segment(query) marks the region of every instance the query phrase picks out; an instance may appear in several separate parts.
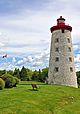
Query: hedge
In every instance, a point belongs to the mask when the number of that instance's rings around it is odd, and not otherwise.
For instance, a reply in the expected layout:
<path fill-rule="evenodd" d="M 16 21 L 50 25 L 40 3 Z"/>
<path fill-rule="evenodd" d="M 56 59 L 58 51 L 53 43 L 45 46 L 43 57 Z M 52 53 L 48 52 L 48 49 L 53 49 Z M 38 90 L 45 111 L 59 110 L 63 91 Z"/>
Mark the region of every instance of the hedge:
<path fill-rule="evenodd" d="M 8 74 L 5 74 L 0 77 L 5 81 L 5 87 L 8 88 L 12 88 L 13 86 L 14 84 L 15 86 L 16 81 L 12 75 Z"/>
<path fill-rule="evenodd" d="M 0 90 L 4 89 L 5 85 L 5 84 L 4 80 L 0 78 Z"/>

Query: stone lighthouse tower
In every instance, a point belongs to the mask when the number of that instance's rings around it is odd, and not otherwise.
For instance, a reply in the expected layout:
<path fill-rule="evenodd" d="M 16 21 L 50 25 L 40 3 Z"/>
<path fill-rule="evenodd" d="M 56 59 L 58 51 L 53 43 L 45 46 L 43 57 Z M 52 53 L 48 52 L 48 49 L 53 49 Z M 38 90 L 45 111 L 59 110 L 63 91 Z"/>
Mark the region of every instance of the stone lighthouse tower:
<path fill-rule="evenodd" d="M 57 25 L 52 27 L 51 26 L 51 30 L 50 28 L 52 34 L 51 41 L 50 57 L 49 64 L 48 80 L 48 84 L 54 84 L 63 85 L 77 87 L 77 79 L 75 70 L 74 61 L 73 51 L 72 42 L 71 34 L 72 28 L 71 26 L 65 24 L 65 20 L 61 15 L 60 18 L 57 19 Z"/>

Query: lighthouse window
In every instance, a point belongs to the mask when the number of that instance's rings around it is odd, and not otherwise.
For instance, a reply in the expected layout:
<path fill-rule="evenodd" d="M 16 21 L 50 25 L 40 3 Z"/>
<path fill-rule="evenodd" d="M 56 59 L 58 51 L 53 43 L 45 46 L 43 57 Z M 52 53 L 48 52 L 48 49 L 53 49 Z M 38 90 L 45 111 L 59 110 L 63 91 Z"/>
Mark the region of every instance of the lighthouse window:
<path fill-rule="evenodd" d="M 55 71 L 58 72 L 59 71 L 59 67 L 55 67 Z"/>
<path fill-rule="evenodd" d="M 56 57 L 55 60 L 56 62 L 59 61 L 59 57 Z"/>
<path fill-rule="evenodd" d="M 64 20 L 59 20 L 59 23 L 64 23 Z"/>
<path fill-rule="evenodd" d="M 70 43 L 70 39 L 68 37 L 67 41 L 68 39 L 68 43 Z"/>
<path fill-rule="evenodd" d="M 56 50 L 54 51 L 59 52 L 59 48 L 58 47 L 54 49 Z"/>
<path fill-rule="evenodd" d="M 64 30 L 62 28 L 62 33 L 64 33 Z"/>
<path fill-rule="evenodd" d="M 68 51 L 71 52 L 71 47 L 68 47 Z"/>
<path fill-rule="evenodd" d="M 70 71 L 73 72 L 73 68 L 71 67 L 70 66 Z"/>
<path fill-rule="evenodd" d="M 69 57 L 69 62 L 72 62 L 72 59 L 73 58 Z"/>
<path fill-rule="evenodd" d="M 59 38 L 56 38 L 55 41 L 55 43 L 58 43 L 59 42 Z"/>

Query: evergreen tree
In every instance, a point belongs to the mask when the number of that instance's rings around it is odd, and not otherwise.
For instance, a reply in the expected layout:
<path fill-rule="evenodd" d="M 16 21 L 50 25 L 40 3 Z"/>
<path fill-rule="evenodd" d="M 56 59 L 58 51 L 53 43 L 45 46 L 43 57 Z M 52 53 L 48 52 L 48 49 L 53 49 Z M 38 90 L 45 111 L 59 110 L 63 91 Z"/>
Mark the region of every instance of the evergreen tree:
<path fill-rule="evenodd" d="M 26 68 L 23 66 L 20 73 L 20 79 L 24 81 L 28 79 L 27 74 Z"/>
<path fill-rule="evenodd" d="M 0 70 L 0 76 L 1 76 L 6 73 L 6 70 Z"/>
<path fill-rule="evenodd" d="M 44 82 L 45 82 L 47 77 L 48 77 L 48 67 L 42 69 L 41 81 Z"/>
<path fill-rule="evenodd" d="M 80 87 L 80 71 L 78 71 L 76 72 L 77 78 L 77 82 Z"/>
<path fill-rule="evenodd" d="M 40 78 L 42 78 L 41 75 L 42 77 L 42 73 L 40 69 L 39 70 L 38 77 L 38 81 L 42 81 L 42 79 Z"/>
<path fill-rule="evenodd" d="M 19 69 L 15 68 L 13 75 L 14 76 L 20 79 L 20 73 Z"/>

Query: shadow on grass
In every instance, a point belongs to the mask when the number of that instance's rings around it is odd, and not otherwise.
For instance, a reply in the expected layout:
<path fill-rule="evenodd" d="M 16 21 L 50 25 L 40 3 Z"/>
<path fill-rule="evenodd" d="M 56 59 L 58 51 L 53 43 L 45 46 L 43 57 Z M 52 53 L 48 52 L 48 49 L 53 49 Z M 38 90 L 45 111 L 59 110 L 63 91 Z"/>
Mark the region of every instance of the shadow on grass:
<path fill-rule="evenodd" d="M 30 91 L 38 91 L 38 89 L 27 89 Z"/>
<path fill-rule="evenodd" d="M 20 85 L 32 85 L 30 84 L 17 84 Z M 47 84 L 43 83 L 45 84 L 36 84 L 39 85 L 49 85 Z M 33 84 L 34 84 L 34 83 L 33 82 Z"/>

